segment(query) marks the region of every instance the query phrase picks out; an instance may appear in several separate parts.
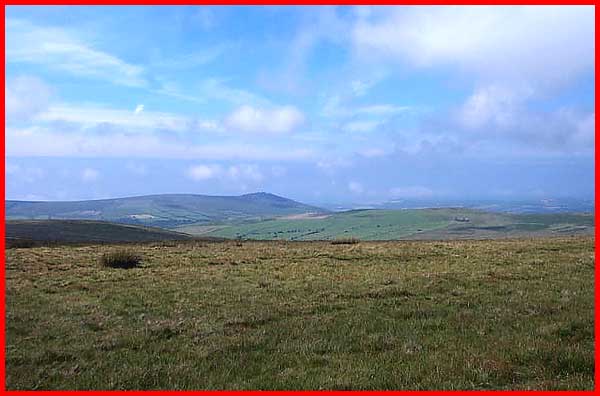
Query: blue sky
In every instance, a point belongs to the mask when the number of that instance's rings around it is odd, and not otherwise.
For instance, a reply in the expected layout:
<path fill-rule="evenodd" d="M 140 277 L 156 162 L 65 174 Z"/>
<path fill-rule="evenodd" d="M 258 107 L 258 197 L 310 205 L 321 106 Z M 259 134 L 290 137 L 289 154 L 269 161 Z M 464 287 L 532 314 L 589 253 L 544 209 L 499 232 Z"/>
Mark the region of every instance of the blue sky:
<path fill-rule="evenodd" d="M 49 200 L 91 199 L 159 193 L 239 194 L 263 190 L 308 202 L 370 203 L 396 199 L 535 199 L 553 197 L 592 197 L 594 188 L 594 8 L 589 6 L 460 7 L 41 7 L 10 6 L 6 10 L 6 199 Z"/>

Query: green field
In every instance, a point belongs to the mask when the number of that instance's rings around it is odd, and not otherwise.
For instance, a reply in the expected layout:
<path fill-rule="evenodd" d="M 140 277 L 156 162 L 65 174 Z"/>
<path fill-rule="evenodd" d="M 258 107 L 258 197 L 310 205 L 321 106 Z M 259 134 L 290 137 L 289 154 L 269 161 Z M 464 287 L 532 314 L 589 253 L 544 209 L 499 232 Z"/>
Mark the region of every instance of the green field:
<path fill-rule="evenodd" d="M 334 245 L 329 242 L 218 242 L 176 241 L 128 246 L 143 257 L 142 267 L 128 270 L 104 268 L 98 263 L 101 256 L 117 246 L 51 247 L 6 250 L 6 389 L 492 389 L 594 389 L 594 239 L 590 236 L 516 240 L 362 242 L 351 245 Z M 427 223 L 436 228 L 441 220 L 432 216 Z"/>
<path fill-rule="evenodd" d="M 175 229 L 192 234 L 239 239 L 278 240 L 328 240 L 337 238 L 354 237 L 363 240 L 430 239 L 489 238 L 536 235 L 587 234 L 593 233 L 594 225 L 593 214 L 557 214 L 519 215 L 485 212 L 466 209 L 414 209 L 410 210 L 359 210 L 337 213 L 319 218 L 286 219 L 282 218 L 257 222 L 250 222 L 212 227 L 200 226 L 188 226 Z"/>

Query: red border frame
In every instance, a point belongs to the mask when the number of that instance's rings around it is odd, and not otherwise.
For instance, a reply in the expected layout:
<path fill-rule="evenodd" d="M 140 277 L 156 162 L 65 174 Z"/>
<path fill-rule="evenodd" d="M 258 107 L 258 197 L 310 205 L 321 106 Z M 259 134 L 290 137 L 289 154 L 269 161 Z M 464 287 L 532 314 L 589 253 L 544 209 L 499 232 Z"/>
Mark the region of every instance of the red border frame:
<path fill-rule="evenodd" d="M 162 6 L 185 5 L 229 5 L 233 6 L 238 5 L 271 5 L 284 6 L 307 5 L 424 5 L 596 5 L 596 1 L 592 0 L 581 0 L 570 2 L 562 0 L 530 0 L 526 1 L 506 0 L 485 0 L 475 1 L 459 0 L 455 1 L 445 0 L 377 0 L 372 2 L 353 0 L 326 0 L 322 1 L 316 0 L 216 0 L 176 0 L 169 2 L 165 0 L 78 0 L 71 1 L 60 0 L 2 0 L 3 6 L 24 5 L 155 5 Z"/>
<path fill-rule="evenodd" d="M 460 395 L 481 396 L 519 396 L 523 395 L 542 396 L 558 395 L 563 396 L 583 396 L 600 395 L 598 384 L 600 380 L 600 370 L 598 366 L 600 354 L 597 344 L 600 334 L 600 312 L 596 309 L 600 301 L 600 289 L 598 285 L 600 270 L 595 266 L 595 360 L 594 391 L 545 391 L 527 390 L 519 391 L 483 390 L 379 391 L 262 391 L 258 390 L 238 391 L 223 390 L 219 391 L 161 391 L 157 390 L 111 391 L 96 390 L 72 391 L 14 391 L 6 390 L 5 377 L 5 319 L 6 315 L 5 296 L 5 227 L 0 227 L 0 248 L 3 252 L 0 262 L 0 320 L 2 327 L 0 334 L 0 359 L 3 363 L 0 367 L 0 396 L 8 395 L 23 396 L 85 396 L 104 395 L 115 396 L 119 395 L 132 396 L 188 396 L 195 395 L 218 396 L 245 396 L 249 395 L 272 396 L 297 395 L 316 396 L 382 395 L 391 396 L 456 396 Z M 73 1 L 59 0 L 2 0 L 0 19 L 3 61 L 1 66 L 2 84 L 5 88 L 5 7 L 16 5 L 568 5 L 596 5 L 596 0 L 569 2 L 553 0 L 542 1 L 486 0 L 473 1 L 461 0 L 377 0 L 372 3 L 355 0 L 193 0 L 175 0 L 166 4 L 166 0 L 77 0 Z M 594 164 L 595 172 L 595 217 L 600 201 L 598 183 L 598 174 L 599 168 L 596 153 L 600 147 L 595 130 Z M 5 161 L 0 166 L 2 170 L 0 192 L 5 200 Z M 5 205 L 0 206 L 0 217 L 4 225 L 5 219 Z M 0 147 L 5 158 L 5 134 L 0 140 Z M 598 71 L 598 52 L 595 47 L 595 75 Z M 600 235 L 600 229 L 595 227 L 595 241 Z M 595 251 L 596 263 L 600 256 L 597 247 Z M 594 9 L 596 26 L 598 25 L 598 15 Z M 600 35 L 595 29 L 595 43 Z M 1 102 L 4 108 L 6 97 L 2 97 Z M 599 85 L 595 78 L 595 93 Z M 595 101 L 595 113 L 600 106 Z M 5 119 L 2 117 L 2 127 L 5 128 Z"/>

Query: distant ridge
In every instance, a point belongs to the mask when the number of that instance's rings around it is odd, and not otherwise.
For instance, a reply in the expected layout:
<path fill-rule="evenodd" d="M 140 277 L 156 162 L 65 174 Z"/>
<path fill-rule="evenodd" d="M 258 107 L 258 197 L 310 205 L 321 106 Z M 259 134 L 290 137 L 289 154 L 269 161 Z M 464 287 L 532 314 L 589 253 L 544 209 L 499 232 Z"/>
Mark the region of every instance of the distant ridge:
<path fill-rule="evenodd" d="M 185 240 L 191 237 L 188 235 L 158 228 L 123 224 L 118 224 L 100 221 L 78 220 L 8 220 L 5 225 L 7 246 L 27 246 L 23 242 L 40 243 L 117 243 L 163 241 L 172 240 Z"/>
<path fill-rule="evenodd" d="M 212 224 L 259 220 L 308 213 L 329 213 L 326 209 L 304 204 L 287 198 L 264 192 L 259 192 L 236 196 L 218 196 L 187 194 L 165 194 L 94 200 L 74 201 L 24 201 L 6 200 L 5 205 L 7 219 L 47 220 L 48 219 L 95 220 L 173 228 L 178 226 L 196 224 Z"/>

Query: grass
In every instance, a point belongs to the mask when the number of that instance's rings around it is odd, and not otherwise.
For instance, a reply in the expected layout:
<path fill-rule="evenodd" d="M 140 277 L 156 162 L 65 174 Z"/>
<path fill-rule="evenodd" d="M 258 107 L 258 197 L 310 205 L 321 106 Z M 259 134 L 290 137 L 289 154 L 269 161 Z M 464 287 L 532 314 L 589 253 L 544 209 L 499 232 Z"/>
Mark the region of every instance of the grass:
<path fill-rule="evenodd" d="M 333 245 L 329 242 L 230 242 L 214 243 L 190 241 L 136 245 L 134 249 L 145 257 L 141 266 L 124 272 L 97 266 L 98 259 L 113 246 L 49 247 L 6 250 L 6 382 L 9 389 L 594 389 L 594 239 L 590 237 L 556 238 L 483 241 L 367 242 L 351 245 Z"/>
<path fill-rule="evenodd" d="M 447 226 L 450 222 L 445 214 L 436 210 L 424 211 L 367 210 L 359 210 L 334 214 L 326 218 L 298 219 L 281 219 L 227 226 L 212 231 L 207 234 L 215 237 L 273 240 L 281 239 L 288 240 L 329 240 L 338 238 L 355 237 L 366 240 L 381 239 L 395 239 L 406 236 L 423 229 L 434 229 Z"/>
<path fill-rule="evenodd" d="M 357 210 L 332 214 L 325 218 L 291 219 L 277 219 L 251 223 L 223 225 L 213 228 L 189 226 L 179 230 L 198 235 L 208 235 L 217 237 L 265 240 L 328 240 L 351 237 L 367 240 L 427 239 L 462 239 L 510 237 L 520 237 L 534 235 L 541 236 L 577 233 L 584 234 L 592 234 L 594 227 L 594 217 L 590 214 L 561 214 L 517 215 L 502 213 L 494 213 L 465 209 L 412 209 L 410 210 Z M 468 223 L 457 219 L 468 218 Z"/>
<path fill-rule="evenodd" d="M 355 244 L 357 244 L 361 241 L 357 238 L 353 237 L 348 237 L 346 238 L 340 238 L 334 239 L 334 240 L 330 242 L 334 245 L 346 244 L 350 245 Z"/>

